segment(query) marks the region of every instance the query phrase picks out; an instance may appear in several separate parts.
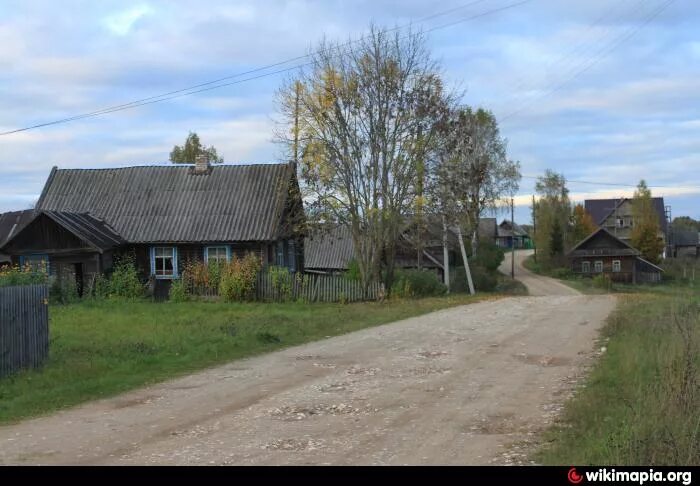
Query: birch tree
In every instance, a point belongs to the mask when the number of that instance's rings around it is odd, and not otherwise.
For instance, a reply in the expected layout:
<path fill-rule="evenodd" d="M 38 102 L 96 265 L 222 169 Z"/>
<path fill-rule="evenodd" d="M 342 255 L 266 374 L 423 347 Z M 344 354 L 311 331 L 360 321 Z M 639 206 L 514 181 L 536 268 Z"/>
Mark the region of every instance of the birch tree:
<path fill-rule="evenodd" d="M 366 284 L 383 276 L 388 290 L 393 279 L 396 246 L 403 224 L 403 217 L 415 209 L 419 164 L 434 133 L 439 110 L 443 103 L 443 87 L 435 65 L 426 49 L 424 37 L 419 34 L 389 33 L 373 27 L 369 35 L 347 47 L 323 41 L 311 54 L 312 65 L 279 91 L 280 108 L 292 135 L 284 140 L 290 152 L 298 151 L 299 171 L 310 212 L 318 219 L 331 220 L 350 227 L 362 282 Z"/>

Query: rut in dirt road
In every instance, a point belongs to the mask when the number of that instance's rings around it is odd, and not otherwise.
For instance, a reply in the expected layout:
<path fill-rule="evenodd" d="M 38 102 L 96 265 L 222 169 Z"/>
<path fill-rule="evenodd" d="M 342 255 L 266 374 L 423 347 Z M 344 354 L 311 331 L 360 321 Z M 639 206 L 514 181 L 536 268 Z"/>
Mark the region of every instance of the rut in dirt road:
<path fill-rule="evenodd" d="M 556 415 L 558 407 L 584 363 L 591 358 L 598 329 L 615 304 L 612 297 L 571 295 L 498 299 L 445 310 L 240 361 L 48 416 L 0 428 L 0 463 L 9 464 L 497 464 L 518 461 L 516 445 L 531 441 Z M 546 288 L 549 282 L 532 280 Z"/>

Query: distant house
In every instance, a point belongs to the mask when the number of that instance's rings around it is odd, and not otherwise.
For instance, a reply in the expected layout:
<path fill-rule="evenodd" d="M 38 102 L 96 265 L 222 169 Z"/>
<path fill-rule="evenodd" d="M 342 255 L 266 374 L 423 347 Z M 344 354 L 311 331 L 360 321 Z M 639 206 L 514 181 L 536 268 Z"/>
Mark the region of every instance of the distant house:
<path fill-rule="evenodd" d="M 525 229 L 516 223 L 512 222 L 508 220 L 504 220 L 499 226 L 498 224 L 496 241 L 497 245 L 502 248 L 513 248 L 517 249 L 532 248 L 532 243 L 531 238 Z"/>
<path fill-rule="evenodd" d="M 25 210 L 21 211 L 9 212 L 0 214 L 0 247 L 20 230 L 33 218 L 33 210 Z M 9 254 L 0 253 L 0 266 L 10 264 L 12 260 Z"/>
<path fill-rule="evenodd" d="M 184 264 L 189 260 L 226 260 L 249 253 L 258 254 L 263 264 L 283 265 L 294 271 L 301 266 L 303 237 L 296 222 L 303 218 L 303 209 L 294 167 L 290 164 L 228 165 L 210 166 L 206 159 L 199 159 L 195 165 L 149 166 L 108 169 L 88 169 L 52 170 L 30 221 L 3 243 L 0 251 L 10 255 L 15 263 L 46 264 L 53 276 L 75 279 L 79 289 L 99 272 L 110 272 L 116 257 L 132 254 L 142 278 L 150 278 L 155 292 L 160 295 L 168 291 L 170 281 L 179 277 Z"/>
<path fill-rule="evenodd" d="M 629 243 L 634 222 L 634 218 L 631 198 L 621 198 L 619 199 L 595 199 L 585 200 L 584 206 L 586 210 L 591 216 L 597 226 L 605 229 L 621 240 Z M 658 218 L 660 231 L 657 236 L 664 241 L 665 248 L 669 241 L 668 235 L 669 223 L 666 215 L 666 209 L 663 197 L 655 197 L 651 199 Z"/>
<path fill-rule="evenodd" d="M 347 271 L 356 251 L 349 226 L 344 225 L 313 229 L 304 241 L 304 270 L 311 273 L 339 273 Z M 425 225 L 422 243 L 423 247 L 419 254 L 417 248 L 415 226 L 407 225 L 397 246 L 397 253 L 394 261 L 396 268 L 407 269 L 415 269 L 420 268 L 435 272 L 442 281 L 444 273 L 443 226 L 437 218 L 429 218 Z M 448 257 L 452 266 L 462 266 L 462 259 L 458 243 L 457 230 L 449 227 L 447 237 Z M 481 241 L 495 243 L 497 234 L 497 223 L 495 218 L 480 218 L 478 235 Z M 464 234 L 464 242 L 468 252 L 471 244 L 469 237 Z"/>
<path fill-rule="evenodd" d="M 604 228 L 599 228 L 585 239 L 577 244 L 568 254 L 571 271 L 577 275 L 588 277 L 599 275 L 606 275 L 615 281 L 631 283 L 656 282 L 661 280 L 663 270 L 657 266 L 643 259 L 640 252 Z"/>
<path fill-rule="evenodd" d="M 675 228 L 671 228 L 669 233 L 670 235 L 670 240 L 671 256 L 676 258 L 689 257 L 696 258 L 700 256 L 700 232 L 693 230 L 683 230 Z"/>

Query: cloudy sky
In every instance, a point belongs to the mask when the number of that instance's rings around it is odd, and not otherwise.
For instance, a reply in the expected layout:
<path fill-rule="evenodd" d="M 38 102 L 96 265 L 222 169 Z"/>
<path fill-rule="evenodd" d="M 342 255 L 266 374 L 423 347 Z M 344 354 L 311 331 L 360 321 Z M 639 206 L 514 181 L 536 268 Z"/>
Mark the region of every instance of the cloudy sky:
<path fill-rule="evenodd" d="M 517 218 L 526 222 L 535 177 L 549 167 L 567 175 L 574 200 L 597 196 L 616 197 L 631 194 L 632 189 L 611 184 L 635 184 L 643 177 L 672 207 L 673 215 L 700 216 L 700 2 L 685 0 L 531 0 L 431 1 L 403 0 L 135 1 L 64 1 L 0 0 L 0 132 L 65 118 L 211 81 L 305 54 L 322 37 L 343 41 L 363 36 L 370 22 L 391 27 L 414 23 L 414 28 L 429 30 L 428 43 L 450 87 L 465 90 L 465 103 L 493 109 L 509 142 L 510 156 L 522 162 L 523 173 Z M 206 145 L 214 144 L 228 163 L 279 162 L 282 150 L 271 142 L 276 116 L 274 93 L 288 72 L 96 117 L 0 136 L 0 211 L 29 208 L 36 201 L 52 165 L 62 168 L 93 168 L 166 163 L 171 147 L 183 141 L 189 131 L 196 131 Z M 295 67 L 291 62 L 257 74 Z"/>

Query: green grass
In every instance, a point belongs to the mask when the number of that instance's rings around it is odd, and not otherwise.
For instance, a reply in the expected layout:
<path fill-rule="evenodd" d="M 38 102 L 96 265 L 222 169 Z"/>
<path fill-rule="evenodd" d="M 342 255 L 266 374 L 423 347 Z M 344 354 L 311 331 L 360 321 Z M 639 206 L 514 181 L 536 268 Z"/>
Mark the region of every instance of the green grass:
<path fill-rule="evenodd" d="M 607 349 L 595 366 L 585 384 L 566 405 L 562 420 L 545 434 L 545 445 L 534 457 L 541 464 L 620 465 L 700 465 L 700 295 L 686 291 L 673 296 L 660 294 L 644 294 L 620 296 L 622 303 L 609 319 L 603 333 L 602 343 Z"/>
<path fill-rule="evenodd" d="M 286 304 L 190 302 L 186 303 L 153 303 L 145 301 L 89 301 L 70 305 L 50 307 L 50 357 L 43 368 L 0 379 L 0 423 L 5 423 L 71 406 L 88 400 L 104 397 L 225 362 L 434 311 L 442 308 L 470 303 L 487 298 L 494 298 L 494 294 L 481 294 L 473 297 L 456 294 L 451 296 L 410 300 L 392 300 L 382 303 L 330 304 L 313 304 L 291 303 Z"/>
<path fill-rule="evenodd" d="M 655 284 L 627 284 L 614 282 L 611 287 L 602 288 L 598 286 L 593 278 L 589 278 L 577 276 L 562 268 L 556 268 L 548 270 L 544 269 L 535 261 L 533 256 L 529 256 L 523 263 L 524 267 L 534 273 L 558 279 L 564 284 L 586 294 L 604 294 L 609 293 L 632 294 L 647 294 L 674 295 L 678 293 L 700 292 L 700 271 L 697 280 L 692 280 L 682 277 L 669 267 L 675 263 L 669 260 L 667 271 L 664 275 L 662 282 Z"/>

